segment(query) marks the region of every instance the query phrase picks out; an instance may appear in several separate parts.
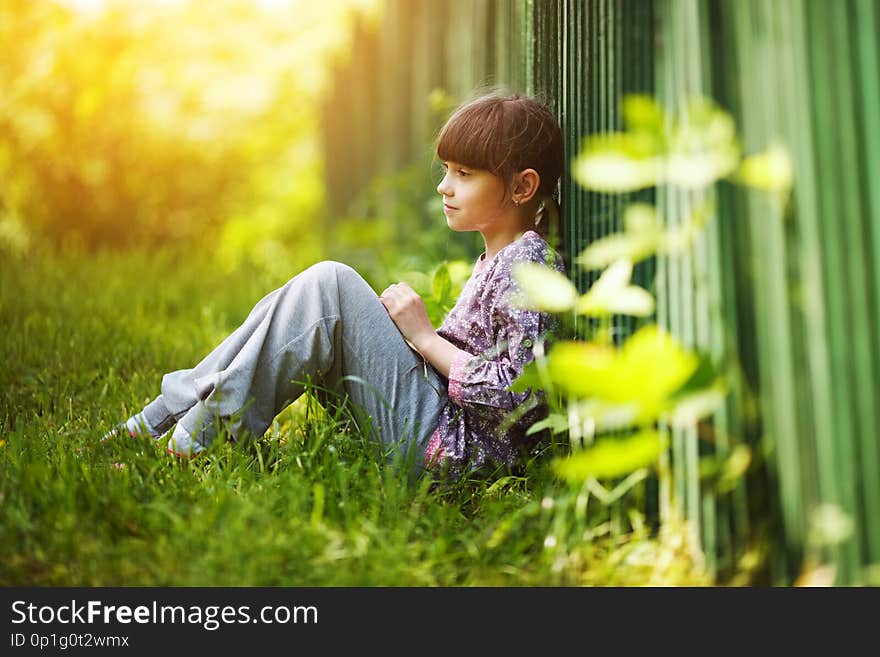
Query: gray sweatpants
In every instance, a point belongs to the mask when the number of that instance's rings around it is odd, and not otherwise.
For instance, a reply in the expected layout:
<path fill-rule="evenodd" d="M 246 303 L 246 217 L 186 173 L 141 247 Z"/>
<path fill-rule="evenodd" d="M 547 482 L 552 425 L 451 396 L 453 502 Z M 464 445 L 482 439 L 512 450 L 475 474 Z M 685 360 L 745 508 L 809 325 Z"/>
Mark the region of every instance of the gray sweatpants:
<path fill-rule="evenodd" d="M 396 450 L 388 451 L 414 459 L 417 470 L 447 398 L 446 381 L 409 346 L 370 287 L 351 267 L 327 260 L 310 267 L 258 302 L 242 325 L 194 367 L 163 375 L 160 395 L 143 410 L 150 425 L 164 431 L 175 422 L 193 438 L 193 452 L 207 447 L 214 438 L 218 419 L 222 419 L 234 439 L 246 432 L 258 438 L 268 429 L 276 415 L 302 394 L 307 377 L 320 386 L 350 399 L 359 428 Z"/>

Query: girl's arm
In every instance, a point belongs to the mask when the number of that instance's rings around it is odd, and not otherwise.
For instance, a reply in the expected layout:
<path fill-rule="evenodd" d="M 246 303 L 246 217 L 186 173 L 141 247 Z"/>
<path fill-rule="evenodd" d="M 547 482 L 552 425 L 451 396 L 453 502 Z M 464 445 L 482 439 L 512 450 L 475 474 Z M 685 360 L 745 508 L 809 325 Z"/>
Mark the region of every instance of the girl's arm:
<path fill-rule="evenodd" d="M 437 334 L 429 318 L 422 298 L 406 283 L 398 283 L 387 288 L 379 297 L 393 321 L 404 337 L 439 373 L 448 378 L 453 361 L 457 357 L 472 357 Z"/>
<path fill-rule="evenodd" d="M 471 355 L 464 352 L 441 336 L 432 331 L 432 334 L 426 334 L 419 341 L 412 344 L 420 354 L 441 374 L 448 379 L 453 361 L 459 354 L 464 354 L 469 358 Z"/>

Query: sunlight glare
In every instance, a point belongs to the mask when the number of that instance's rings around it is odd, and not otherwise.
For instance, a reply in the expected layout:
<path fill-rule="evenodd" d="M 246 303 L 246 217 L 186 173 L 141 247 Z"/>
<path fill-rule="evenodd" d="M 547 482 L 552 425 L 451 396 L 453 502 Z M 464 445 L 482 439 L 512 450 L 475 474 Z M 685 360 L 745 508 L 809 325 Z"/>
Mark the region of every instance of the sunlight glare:
<path fill-rule="evenodd" d="M 101 11 L 106 3 L 106 0 L 63 0 L 63 4 L 67 4 L 70 8 L 84 13 Z"/>
<path fill-rule="evenodd" d="M 267 11 L 282 10 L 286 10 L 291 8 L 296 4 L 297 0 L 256 0 L 256 3 L 259 9 Z"/>
<path fill-rule="evenodd" d="M 182 0 L 59 0 L 68 6 L 72 9 L 84 13 L 96 13 L 102 11 L 110 4 L 131 3 L 135 3 L 140 6 L 146 4 L 150 4 L 158 6 L 165 6 L 179 4 Z M 253 3 L 258 9 L 266 11 L 278 11 L 289 10 L 298 4 L 299 0 L 245 0 Z"/>

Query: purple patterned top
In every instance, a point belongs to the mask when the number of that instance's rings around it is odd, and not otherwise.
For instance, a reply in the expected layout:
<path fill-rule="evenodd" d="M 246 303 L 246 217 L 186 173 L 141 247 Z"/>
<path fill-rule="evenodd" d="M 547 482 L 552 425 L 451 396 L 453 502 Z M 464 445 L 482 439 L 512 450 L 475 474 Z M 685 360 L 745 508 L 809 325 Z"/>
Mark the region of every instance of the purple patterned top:
<path fill-rule="evenodd" d="M 427 448 L 426 462 L 429 466 L 442 463 L 450 476 L 458 476 L 467 469 L 491 465 L 513 466 L 522 448 L 529 446 L 531 438 L 525 435 L 527 428 L 546 413 L 543 394 L 537 391 L 530 401 L 532 408 L 503 432 L 501 425 L 509 413 L 527 400 L 532 392 L 514 393 L 506 390 L 533 358 L 533 344 L 556 325 L 550 314 L 515 307 L 510 301 L 517 288 L 511 269 L 514 262 L 529 261 L 552 265 L 558 271 L 565 273 L 562 259 L 537 232 L 530 230 L 502 249 L 487 263 L 484 252 L 479 258 L 455 305 L 436 332 L 460 349 L 451 364 L 448 382 L 448 402 L 441 415 L 439 424 Z"/>

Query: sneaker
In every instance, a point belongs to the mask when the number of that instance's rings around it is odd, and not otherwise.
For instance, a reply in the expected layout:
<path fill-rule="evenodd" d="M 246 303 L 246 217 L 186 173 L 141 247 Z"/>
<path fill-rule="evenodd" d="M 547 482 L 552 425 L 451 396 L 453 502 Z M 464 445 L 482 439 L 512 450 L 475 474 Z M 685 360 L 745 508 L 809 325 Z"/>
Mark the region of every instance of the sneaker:
<path fill-rule="evenodd" d="M 163 433 L 158 431 L 150 425 L 142 413 L 138 413 L 109 431 L 101 438 L 102 442 L 124 436 L 136 437 L 140 436 L 149 437 L 156 440 L 162 437 Z"/>
<path fill-rule="evenodd" d="M 177 424 L 174 429 L 170 438 L 167 444 L 167 451 L 175 456 L 183 458 L 190 458 L 194 457 L 205 448 L 180 424 Z"/>

